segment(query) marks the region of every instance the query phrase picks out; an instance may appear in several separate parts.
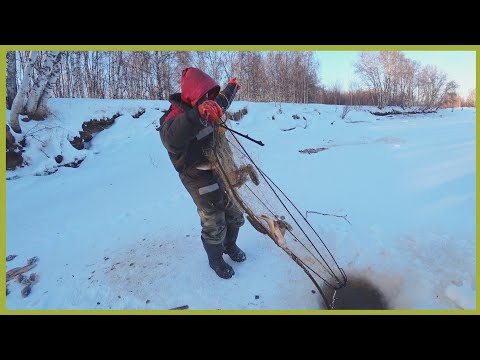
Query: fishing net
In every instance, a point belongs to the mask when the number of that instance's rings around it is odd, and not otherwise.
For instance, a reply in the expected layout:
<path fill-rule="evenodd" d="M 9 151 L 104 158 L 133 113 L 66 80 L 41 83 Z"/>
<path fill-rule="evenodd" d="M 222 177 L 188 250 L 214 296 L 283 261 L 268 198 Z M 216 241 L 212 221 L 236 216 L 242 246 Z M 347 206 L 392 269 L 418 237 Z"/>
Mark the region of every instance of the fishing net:
<path fill-rule="evenodd" d="M 320 292 L 329 309 L 331 303 L 325 298 L 322 288 L 339 289 L 346 285 L 346 276 L 344 272 L 339 266 L 326 244 L 293 202 L 288 197 L 256 163 L 242 145 L 242 141 L 248 141 L 241 138 L 239 134 L 228 128 L 217 127 L 214 136 L 214 146 L 206 152 L 211 164 L 215 164 L 215 170 L 222 179 L 232 200 L 245 211 L 247 220 L 259 232 L 268 236 L 290 256 L 306 273 Z"/>

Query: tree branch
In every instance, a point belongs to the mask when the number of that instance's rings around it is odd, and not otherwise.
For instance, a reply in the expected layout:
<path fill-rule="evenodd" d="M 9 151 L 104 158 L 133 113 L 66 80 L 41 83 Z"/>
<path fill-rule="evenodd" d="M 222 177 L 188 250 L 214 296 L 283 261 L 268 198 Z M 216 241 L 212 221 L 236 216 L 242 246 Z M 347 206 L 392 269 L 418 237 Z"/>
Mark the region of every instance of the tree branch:
<path fill-rule="evenodd" d="M 314 211 L 306 211 L 306 218 L 308 218 L 308 213 L 320 214 L 321 215 L 328 216 L 332 216 L 342 218 L 346 221 L 351 225 L 352 225 L 346 217 L 348 216 L 346 215 L 343 216 L 331 214 L 326 213 L 322 213 Z"/>

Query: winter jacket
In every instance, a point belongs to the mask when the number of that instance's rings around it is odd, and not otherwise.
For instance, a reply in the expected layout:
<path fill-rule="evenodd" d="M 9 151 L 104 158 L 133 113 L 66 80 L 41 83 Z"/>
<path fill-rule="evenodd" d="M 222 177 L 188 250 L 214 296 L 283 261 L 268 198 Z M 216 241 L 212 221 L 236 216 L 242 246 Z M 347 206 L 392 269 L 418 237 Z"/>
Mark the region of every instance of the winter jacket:
<path fill-rule="evenodd" d="M 193 167 L 197 168 L 208 164 L 208 160 L 205 155 L 205 150 L 212 145 L 213 135 L 213 127 L 204 125 L 198 110 L 197 102 L 208 92 L 208 98 L 217 102 L 224 111 L 228 108 L 235 95 L 236 84 L 229 84 L 220 92 L 220 87 L 215 80 L 197 68 L 187 68 L 182 73 L 181 88 L 182 92 L 171 95 L 169 99 L 171 105 L 167 112 L 160 118 L 160 137 L 177 172 L 182 173 Z"/>

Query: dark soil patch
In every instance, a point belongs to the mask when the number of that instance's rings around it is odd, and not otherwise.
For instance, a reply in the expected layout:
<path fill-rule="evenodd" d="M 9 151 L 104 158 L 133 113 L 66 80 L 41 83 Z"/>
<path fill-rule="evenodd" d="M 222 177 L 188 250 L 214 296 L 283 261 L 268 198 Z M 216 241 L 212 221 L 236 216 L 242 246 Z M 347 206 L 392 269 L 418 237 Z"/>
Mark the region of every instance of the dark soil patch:
<path fill-rule="evenodd" d="M 80 158 L 82 159 L 76 159 L 73 161 L 72 162 L 60 165 L 57 167 L 65 167 L 78 168 L 82 162 L 83 162 L 85 158 Z"/>
<path fill-rule="evenodd" d="M 105 117 L 99 120 L 95 119 L 92 119 L 83 123 L 82 126 L 82 131 L 79 131 L 79 136 L 75 136 L 70 142 L 75 149 L 80 150 L 85 149 L 85 143 L 90 142 L 93 138 L 94 134 L 102 131 L 112 126 L 116 119 L 122 115 L 119 113 L 115 113 L 111 118 Z"/>
<path fill-rule="evenodd" d="M 146 109 L 142 108 L 140 108 L 138 112 L 135 114 L 131 116 L 134 118 L 138 118 L 143 115 L 146 111 Z"/>
<path fill-rule="evenodd" d="M 228 112 L 228 110 L 225 114 L 226 118 L 230 120 L 237 121 L 241 120 L 248 112 L 247 108 L 245 107 L 236 112 Z"/>
<path fill-rule="evenodd" d="M 371 114 L 378 116 L 401 115 L 404 115 L 421 114 L 436 113 L 436 110 L 429 110 L 409 111 L 403 111 L 393 110 L 389 112 L 374 112 L 370 111 Z"/>
<path fill-rule="evenodd" d="M 24 161 L 24 160 L 20 151 L 11 150 L 7 150 L 6 153 L 6 169 L 9 170 L 15 170 L 16 168 L 17 167 L 22 165 Z"/>
<path fill-rule="evenodd" d="M 27 142 L 26 137 L 23 137 L 22 140 L 21 139 L 18 143 L 21 147 L 25 148 L 27 144 Z"/>
<path fill-rule="evenodd" d="M 35 176 L 44 176 L 53 174 L 57 172 L 59 167 L 65 167 L 78 168 L 85 158 L 76 159 L 78 158 L 76 158 L 71 162 L 64 164 L 59 165 L 54 167 L 50 169 L 46 169 L 46 170 L 40 173 L 36 173 Z"/>
<path fill-rule="evenodd" d="M 84 141 L 80 134 L 80 137 L 76 136 L 75 136 L 73 140 L 70 140 L 71 145 L 75 148 L 75 149 L 80 150 L 84 149 Z"/>
<path fill-rule="evenodd" d="M 17 167 L 23 165 L 24 161 L 22 154 L 24 150 L 22 144 L 16 143 L 15 138 L 12 134 L 8 125 L 6 125 L 6 170 L 13 170 Z M 22 140 L 21 143 L 26 144 Z"/>

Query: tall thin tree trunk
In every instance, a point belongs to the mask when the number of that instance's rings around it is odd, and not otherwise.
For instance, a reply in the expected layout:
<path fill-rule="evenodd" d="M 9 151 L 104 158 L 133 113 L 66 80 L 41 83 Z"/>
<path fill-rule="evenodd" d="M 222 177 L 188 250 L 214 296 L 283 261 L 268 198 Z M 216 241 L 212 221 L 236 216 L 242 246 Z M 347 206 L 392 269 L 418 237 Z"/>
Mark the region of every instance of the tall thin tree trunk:
<path fill-rule="evenodd" d="M 7 105 L 7 109 L 11 109 L 14 100 L 17 93 L 16 68 L 16 51 L 8 51 L 6 56 L 7 58 L 7 76 L 6 80 L 7 92 L 7 100 L 6 98 Z"/>
<path fill-rule="evenodd" d="M 54 62 L 58 55 L 59 51 L 51 51 L 46 54 L 46 58 L 44 64 L 40 70 L 39 73 L 29 97 L 27 101 L 26 107 L 27 115 L 34 116 L 37 110 L 39 100 L 43 93 L 48 82 L 51 73 L 53 69 Z"/>
<path fill-rule="evenodd" d="M 19 113 L 23 111 L 24 103 L 27 93 L 29 87 L 29 83 L 31 79 L 31 72 L 34 64 L 37 58 L 38 52 L 36 51 L 31 51 L 29 55 L 29 59 L 25 66 L 23 77 L 19 92 L 17 94 L 13 102 L 10 117 L 10 124 L 13 131 L 20 134 L 21 132 L 21 128 L 19 124 L 18 117 Z"/>
<path fill-rule="evenodd" d="M 38 102 L 38 112 L 41 114 L 45 114 L 47 109 L 47 104 L 48 100 L 52 97 L 53 90 L 57 82 L 58 78 L 60 74 L 61 63 L 64 53 L 65 52 L 59 52 L 59 53 L 53 64 L 53 69 L 43 92 Z"/>
<path fill-rule="evenodd" d="M 84 57 L 84 66 L 83 70 L 85 74 L 85 81 L 87 92 L 86 97 L 89 98 L 93 98 L 93 89 L 91 77 L 91 73 L 89 63 L 89 52 L 87 51 L 83 53 Z"/>

